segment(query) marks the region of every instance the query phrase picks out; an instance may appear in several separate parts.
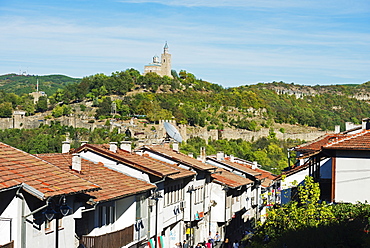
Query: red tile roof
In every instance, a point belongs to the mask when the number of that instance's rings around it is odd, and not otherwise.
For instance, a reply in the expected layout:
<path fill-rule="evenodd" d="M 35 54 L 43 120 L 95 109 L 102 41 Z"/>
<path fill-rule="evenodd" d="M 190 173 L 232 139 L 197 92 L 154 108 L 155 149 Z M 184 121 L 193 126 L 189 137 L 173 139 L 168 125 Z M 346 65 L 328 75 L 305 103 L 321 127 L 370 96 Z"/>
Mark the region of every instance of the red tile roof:
<path fill-rule="evenodd" d="M 329 142 L 322 147 L 325 149 L 348 150 L 370 150 L 370 130 L 363 130 L 362 132 L 349 136 L 343 137 L 336 139 L 331 142 Z"/>
<path fill-rule="evenodd" d="M 339 134 L 326 134 L 318 138 L 317 139 L 298 146 L 293 149 L 304 154 L 319 151 L 321 151 L 322 147 L 323 146 L 335 139 L 346 137 L 350 137 L 352 135 L 348 135 L 337 133 Z"/>
<path fill-rule="evenodd" d="M 283 175 L 287 176 L 292 175 L 296 173 L 306 169 L 308 168 L 310 163 L 308 162 L 310 161 L 305 161 L 307 162 L 302 165 L 294 167 L 287 171 L 284 171 L 274 179 L 277 180 L 281 180 Z"/>
<path fill-rule="evenodd" d="M 216 169 L 216 173 L 212 173 L 211 176 L 215 181 L 225 185 L 229 187 L 234 188 L 246 185 L 253 183 L 253 181 L 249 179 L 243 177 L 228 171 L 221 168 Z"/>
<path fill-rule="evenodd" d="M 0 142 L 0 189 L 3 189 L 23 184 L 24 183 L 30 186 L 44 194 L 44 197 L 66 194 L 72 194 L 100 189 L 94 184 L 62 170 L 56 166 L 45 161 L 35 156 Z"/>
<path fill-rule="evenodd" d="M 71 170 L 72 162 L 72 155 L 68 154 L 39 154 L 37 156 L 51 163 L 58 164 L 61 168 L 82 178 L 93 182 L 97 184 L 101 187 L 101 190 L 89 194 L 97 198 L 93 201 L 100 202 L 108 201 L 148 191 L 155 188 L 155 185 L 148 183 L 144 181 L 113 170 L 106 167 L 101 163 L 95 163 L 81 158 L 81 172 Z"/>
<path fill-rule="evenodd" d="M 162 177 L 166 176 L 173 179 L 181 178 L 191 176 L 196 173 L 186 170 L 182 169 L 177 166 L 171 165 L 151 158 L 147 156 L 142 156 L 135 153 L 128 152 L 117 148 L 117 152 L 115 153 L 109 150 L 109 145 L 100 145 L 86 144 L 76 150 L 76 152 L 87 150 L 93 151 L 107 157 L 147 173 L 158 177 Z"/>
<path fill-rule="evenodd" d="M 149 156 L 144 154 L 143 156 L 151 160 L 155 161 L 159 163 L 161 163 L 171 167 L 174 168 L 179 171 L 179 173 L 168 176 L 168 178 L 173 179 L 173 180 L 182 178 L 189 177 L 196 175 L 197 174 L 193 171 L 185 169 L 180 167 L 176 164 L 170 164 L 153 158 Z"/>
<path fill-rule="evenodd" d="M 182 163 L 199 170 L 214 170 L 218 168 L 214 166 L 206 163 L 204 163 L 196 159 L 189 156 L 176 151 L 169 148 L 167 148 L 161 145 L 154 145 L 150 146 L 145 146 L 144 148 L 157 154 L 162 155 L 175 161 L 177 161 L 180 163 Z"/>
<path fill-rule="evenodd" d="M 242 164 L 235 162 L 231 162 L 229 157 L 226 157 L 222 162 L 245 172 L 250 174 L 254 176 L 258 179 L 262 181 L 262 185 L 263 187 L 267 187 L 271 186 L 276 177 L 277 176 L 268 171 L 258 168 L 252 169 L 252 164 Z"/>
<path fill-rule="evenodd" d="M 324 149 L 350 150 L 370 150 L 370 137 L 369 130 L 364 130 L 358 133 L 350 134 L 350 131 L 356 131 L 361 128 L 356 128 L 344 132 L 336 134 L 327 134 L 311 142 L 306 143 L 296 147 L 295 150 L 302 153 L 299 159 L 307 158 L 320 153 Z M 282 174 L 277 177 L 277 179 L 280 179 L 282 175 L 291 175 L 308 168 L 309 164 L 307 161 L 305 164 L 295 167 L 294 167 L 288 171 L 283 172 Z"/>
<path fill-rule="evenodd" d="M 249 166 L 244 164 L 240 164 L 235 162 L 232 162 L 228 159 L 230 158 L 225 158 L 225 159 L 221 161 L 217 161 L 217 162 L 226 164 L 227 165 L 235 168 L 246 173 L 256 177 L 257 176 L 261 175 L 261 172 L 255 171 L 257 170 L 252 169 L 252 166 Z M 214 161 L 216 161 L 215 159 Z"/>

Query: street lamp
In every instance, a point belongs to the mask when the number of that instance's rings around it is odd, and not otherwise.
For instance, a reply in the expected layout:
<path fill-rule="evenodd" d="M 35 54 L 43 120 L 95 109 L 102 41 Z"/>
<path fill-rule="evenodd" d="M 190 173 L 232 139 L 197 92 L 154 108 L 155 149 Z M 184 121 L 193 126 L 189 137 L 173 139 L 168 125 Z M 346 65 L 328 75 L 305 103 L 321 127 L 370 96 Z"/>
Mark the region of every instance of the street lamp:
<path fill-rule="evenodd" d="M 57 215 L 60 213 L 63 217 L 67 215 L 69 215 L 68 214 L 72 208 L 67 205 L 65 196 L 64 196 L 60 198 L 59 199 L 58 205 L 57 203 L 56 205 L 54 201 L 50 201 L 53 199 L 49 199 L 47 203 L 49 205 L 43 213 L 48 220 L 51 221 L 54 217 L 54 216 L 58 217 Z"/>
<path fill-rule="evenodd" d="M 191 221 L 192 217 L 192 192 L 196 190 L 194 189 L 193 185 L 192 185 L 188 187 L 187 193 L 190 193 L 190 203 L 189 210 L 190 214 L 189 223 L 189 239 L 188 244 L 189 242 L 189 247 L 192 248 L 193 244 L 192 239 L 193 238 L 192 231 L 192 219 Z"/>
<path fill-rule="evenodd" d="M 213 206 L 214 208 L 217 204 L 218 203 L 214 200 L 211 200 L 210 203 L 209 208 L 209 212 L 208 210 L 209 214 L 209 233 L 211 233 L 211 220 L 212 222 L 211 215 L 211 210 Z"/>
<path fill-rule="evenodd" d="M 155 191 L 150 199 L 155 200 L 156 209 L 155 222 L 155 248 L 158 248 L 158 202 L 160 198 L 163 198 L 159 192 Z"/>
<path fill-rule="evenodd" d="M 51 198 L 48 199 L 47 204 L 48 205 L 46 209 L 43 213 L 45 215 L 46 219 L 50 221 L 55 217 L 56 221 L 56 231 L 55 248 L 59 248 L 59 241 L 58 243 L 59 235 L 58 233 L 59 229 L 59 217 L 61 213 L 62 217 L 69 215 L 67 214 L 73 209 L 67 205 L 66 202 L 66 198 L 67 197 L 63 196 L 61 198 L 60 196 L 58 203 L 54 203 L 56 202 Z"/>

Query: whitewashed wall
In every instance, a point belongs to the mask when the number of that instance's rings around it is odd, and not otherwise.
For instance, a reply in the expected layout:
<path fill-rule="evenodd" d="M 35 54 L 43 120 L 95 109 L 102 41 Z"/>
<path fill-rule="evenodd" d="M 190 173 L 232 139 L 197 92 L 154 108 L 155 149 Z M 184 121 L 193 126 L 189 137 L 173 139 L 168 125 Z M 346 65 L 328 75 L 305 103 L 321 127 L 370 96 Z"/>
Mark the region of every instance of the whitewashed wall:
<path fill-rule="evenodd" d="M 339 201 L 355 203 L 358 201 L 363 202 L 370 201 L 370 191 L 367 190 L 370 184 L 370 159 L 366 154 L 362 153 L 338 152 L 336 160 L 335 188 L 335 201 L 339 202 Z"/>

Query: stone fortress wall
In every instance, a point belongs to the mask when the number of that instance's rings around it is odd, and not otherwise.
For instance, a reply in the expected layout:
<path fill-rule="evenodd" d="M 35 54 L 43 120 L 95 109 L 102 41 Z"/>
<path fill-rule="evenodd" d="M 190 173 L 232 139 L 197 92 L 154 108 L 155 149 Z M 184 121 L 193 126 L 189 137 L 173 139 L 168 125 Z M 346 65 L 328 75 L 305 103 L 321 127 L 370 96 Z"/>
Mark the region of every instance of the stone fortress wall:
<path fill-rule="evenodd" d="M 72 126 L 78 128 L 86 128 L 90 130 L 101 127 L 104 127 L 106 121 L 96 121 L 93 123 L 89 123 L 90 118 L 86 116 L 64 116 L 59 118 L 49 119 L 43 119 L 47 114 L 40 114 L 33 116 L 25 116 L 21 113 L 13 114 L 13 118 L 0 118 L 0 129 L 19 128 L 23 128 L 28 129 L 37 128 L 42 124 L 49 125 L 53 122 L 60 122 L 61 125 Z M 184 141 L 192 137 L 199 137 L 207 141 L 210 139 L 214 140 L 223 139 L 238 139 L 240 138 L 247 141 L 252 141 L 262 137 L 267 137 L 269 134 L 269 128 L 263 128 L 257 132 L 240 129 L 230 128 L 226 128 L 223 130 L 207 130 L 207 128 L 197 127 L 193 127 L 185 125 L 176 125 L 175 121 L 169 121 L 177 128 Z M 110 129 L 117 127 L 121 133 L 129 130 L 133 137 L 140 139 L 146 144 L 157 143 L 161 143 L 166 136 L 166 131 L 163 125 L 164 121 L 160 121 L 159 124 L 145 124 L 140 122 L 143 120 L 132 118 L 129 122 L 111 121 Z M 312 131 L 304 133 L 282 133 L 275 129 L 276 137 L 279 139 L 299 139 L 307 141 L 313 140 L 323 135 L 328 132 L 322 131 Z"/>

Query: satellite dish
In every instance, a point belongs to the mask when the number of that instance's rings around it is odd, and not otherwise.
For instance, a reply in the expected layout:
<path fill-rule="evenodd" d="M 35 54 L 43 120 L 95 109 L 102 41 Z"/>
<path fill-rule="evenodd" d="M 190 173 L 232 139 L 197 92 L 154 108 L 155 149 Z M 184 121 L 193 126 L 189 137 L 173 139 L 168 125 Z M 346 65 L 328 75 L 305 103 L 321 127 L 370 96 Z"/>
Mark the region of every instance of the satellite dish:
<path fill-rule="evenodd" d="M 182 142 L 182 138 L 180 133 L 179 132 L 173 125 L 168 122 L 164 122 L 164 127 L 169 137 L 173 138 L 175 140 L 180 143 Z"/>

